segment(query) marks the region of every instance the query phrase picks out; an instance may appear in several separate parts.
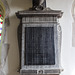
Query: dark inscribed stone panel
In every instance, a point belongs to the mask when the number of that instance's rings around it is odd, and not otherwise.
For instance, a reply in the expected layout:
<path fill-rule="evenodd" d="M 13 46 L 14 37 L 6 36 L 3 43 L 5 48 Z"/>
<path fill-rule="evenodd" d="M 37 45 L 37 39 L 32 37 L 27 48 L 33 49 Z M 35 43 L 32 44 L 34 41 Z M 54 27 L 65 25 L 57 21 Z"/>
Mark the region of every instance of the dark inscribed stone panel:
<path fill-rule="evenodd" d="M 54 28 L 52 27 L 25 27 L 25 65 L 54 65 L 55 63 L 55 56 L 54 41 Z"/>

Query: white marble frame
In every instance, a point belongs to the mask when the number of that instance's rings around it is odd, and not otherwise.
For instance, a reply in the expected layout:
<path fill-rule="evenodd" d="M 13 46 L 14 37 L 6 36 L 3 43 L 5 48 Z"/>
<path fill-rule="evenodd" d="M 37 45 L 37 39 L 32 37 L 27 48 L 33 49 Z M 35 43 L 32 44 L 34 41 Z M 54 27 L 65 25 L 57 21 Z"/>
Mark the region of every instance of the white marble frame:
<path fill-rule="evenodd" d="M 60 32 L 61 30 L 59 25 L 57 24 L 59 23 L 44 23 L 46 22 L 43 23 L 39 22 L 41 23 L 36 24 L 38 23 L 28 23 L 30 24 L 26 23 L 23 23 L 22 26 L 22 51 L 21 64 L 22 62 L 21 66 L 21 70 L 50 70 L 55 69 L 53 70 L 57 69 L 60 69 L 60 47 L 57 46 L 60 46 L 60 40 L 61 40 L 60 36 Z M 27 65 L 29 66 L 25 65 L 24 64 L 24 50 L 25 52 L 24 48 L 25 44 L 24 43 L 25 39 L 24 41 L 25 36 L 24 31 L 25 33 L 25 27 L 54 27 L 54 39 L 55 53 L 55 65 Z M 58 39 L 59 37 L 59 41 Z"/>

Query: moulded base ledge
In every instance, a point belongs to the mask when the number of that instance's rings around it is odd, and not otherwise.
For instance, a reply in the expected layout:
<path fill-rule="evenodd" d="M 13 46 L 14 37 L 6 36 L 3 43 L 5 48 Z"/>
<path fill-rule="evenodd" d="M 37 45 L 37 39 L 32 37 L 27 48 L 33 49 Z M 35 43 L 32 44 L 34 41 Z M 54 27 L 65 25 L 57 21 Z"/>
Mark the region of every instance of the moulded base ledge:
<path fill-rule="evenodd" d="M 48 75 L 58 75 L 64 70 L 62 69 L 57 69 L 45 70 L 27 70 L 21 69 L 20 71 L 20 75 L 34 75 L 32 74 L 37 75 L 35 74 L 39 75 L 43 75 L 41 74 Z"/>

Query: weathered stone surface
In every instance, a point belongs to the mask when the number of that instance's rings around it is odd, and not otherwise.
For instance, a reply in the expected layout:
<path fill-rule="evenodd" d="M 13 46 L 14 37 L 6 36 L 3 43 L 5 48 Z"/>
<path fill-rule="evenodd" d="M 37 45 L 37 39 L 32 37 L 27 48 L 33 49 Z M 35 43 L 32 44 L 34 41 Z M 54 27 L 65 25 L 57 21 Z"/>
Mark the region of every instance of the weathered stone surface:
<path fill-rule="evenodd" d="M 17 17 L 20 18 L 21 22 L 19 28 L 19 30 L 21 26 L 22 28 L 21 32 L 19 31 L 18 30 L 19 34 L 18 33 L 19 37 L 19 46 L 21 45 L 20 51 L 21 53 L 21 66 L 20 73 L 24 75 L 25 74 L 24 71 L 27 71 L 29 73 L 27 70 L 37 70 L 37 73 L 35 74 L 60 74 L 61 70 L 60 60 L 61 40 L 61 28 L 58 24 L 57 22 L 57 18 L 60 18 L 62 16 L 62 12 L 60 11 L 49 10 L 47 11 L 38 11 L 40 12 L 36 11 L 20 11 L 16 13 Z M 36 53 L 38 52 L 42 53 L 41 52 L 45 51 L 47 52 L 44 52 L 44 54 L 49 55 L 48 58 L 50 59 L 45 58 L 48 60 L 46 60 L 46 64 L 44 60 L 46 59 L 44 58 L 43 57 L 43 52 L 40 56 L 40 54 L 37 54 Z M 30 52 L 30 54 L 26 54 L 28 53 Z M 48 53 L 52 53 L 50 54 L 46 54 Z M 35 61 L 33 60 L 35 57 Z M 34 53 L 34 49 L 35 51 L 36 52 Z M 38 63 L 36 62 L 39 61 Z M 34 41 L 35 39 L 35 43 Z M 33 54 L 36 54 L 36 55 L 35 55 Z M 37 59 L 38 57 L 38 61 Z M 49 29 L 46 29 L 47 28 Z M 48 47 L 45 47 L 46 46 Z M 49 52 L 48 51 L 49 49 Z"/>

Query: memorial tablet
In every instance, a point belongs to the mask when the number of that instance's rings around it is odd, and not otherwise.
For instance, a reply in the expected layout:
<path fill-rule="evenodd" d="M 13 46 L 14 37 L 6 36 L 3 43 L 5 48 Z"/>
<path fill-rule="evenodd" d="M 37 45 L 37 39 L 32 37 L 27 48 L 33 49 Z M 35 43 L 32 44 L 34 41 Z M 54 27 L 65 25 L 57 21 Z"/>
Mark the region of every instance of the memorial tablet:
<path fill-rule="evenodd" d="M 25 65 L 54 65 L 55 63 L 55 56 L 54 41 L 54 27 L 25 27 Z"/>

